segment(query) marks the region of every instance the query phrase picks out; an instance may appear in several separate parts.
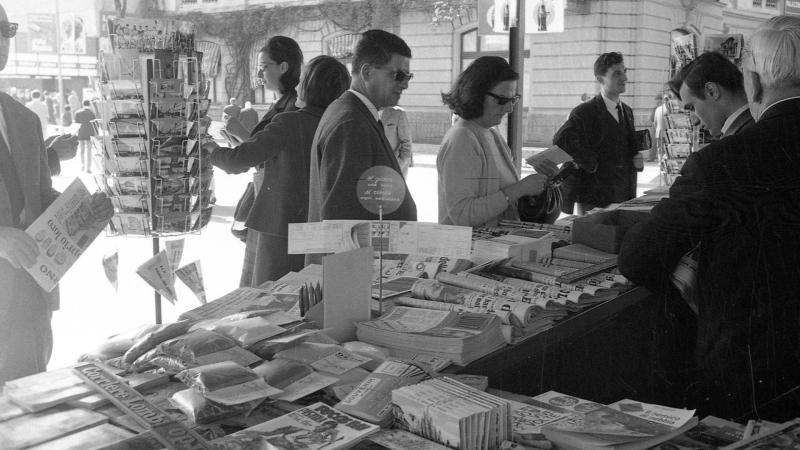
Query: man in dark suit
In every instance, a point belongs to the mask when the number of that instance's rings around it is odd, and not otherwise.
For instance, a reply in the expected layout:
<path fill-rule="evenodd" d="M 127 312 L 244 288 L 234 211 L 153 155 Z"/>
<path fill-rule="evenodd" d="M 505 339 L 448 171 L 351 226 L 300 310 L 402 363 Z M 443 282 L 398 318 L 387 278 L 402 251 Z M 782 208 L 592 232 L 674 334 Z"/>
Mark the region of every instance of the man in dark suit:
<path fill-rule="evenodd" d="M 356 190 L 357 182 L 367 169 L 377 166 L 386 166 L 400 174 L 401 168 L 386 138 L 378 113 L 382 108 L 395 106 L 413 75 L 409 71 L 411 52 L 408 46 L 400 37 L 382 30 L 369 30 L 363 34 L 356 47 L 352 68 L 352 80 L 350 89 L 330 105 L 323 115 L 315 134 L 312 146 L 309 183 L 309 221 L 314 222 L 329 219 L 355 219 L 378 220 L 378 215 L 365 209 L 359 201 Z M 384 219 L 415 221 L 417 217 L 416 205 L 403 180 L 406 189 L 404 198 L 396 211 L 384 214 Z"/>
<path fill-rule="evenodd" d="M 729 59 L 717 52 L 707 52 L 699 56 L 680 70 L 668 84 L 682 102 L 685 109 L 693 111 L 713 137 L 725 137 L 737 134 L 754 123 L 744 89 L 742 73 Z"/>
<path fill-rule="evenodd" d="M 686 389 L 686 406 L 698 409 L 698 415 L 712 414 L 739 419 L 761 415 L 777 422 L 800 416 L 800 308 L 800 238 L 800 127 L 800 71 L 796 63 L 800 58 L 800 17 L 776 16 L 757 29 L 748 41 L 743 57 L 744 87 L 756 123 L 738 134 L 716 141 L 690 156 L 683 167 L 683 173 L 670 188 L 670 196 L 653 208 L 651 218 L 628 230 L 619 255 L 619 270 L 628 278 L 661 294 L 673 289 L 668 278 L 683 254 L 699 245 L 697 284 L 698 328 L 694 355 L 696 371 Z"/>
<path fill-rule="evenodd" d="M 36 241 L 24 231 L 59 194 L 52 187 L 49 167 L 38 116 L 4 93 L 0 93 L 0 287 L 0 386 L 9 380 L 46 370 L 52 348 L 51 313 L 58 305 L 58 290 L 49 293 L 42 290 L 24 268 L 33 265 L 40 251 Z M 17 23 L 9 23 L 4 9 L 0 5 L 0 70 L 4 69 L 8 58 L 10 41 L 15 35 Z M 113 213 L 111 202 L 103 194 L 95 194 L 92 204 L 96 219 L 107 221 Z"/>
<path fill-rule="evenodd" d="M 631 108 L 620 100 L 620 94 L 625 92 L 627 77 L 622 55 L 615 52 L 601 54 L 594 64 L 594 74 L 601 87 L 600 94 L 574 108 L 568 119 L 555 135 L 554 143 L 571 155 L 580 169 L 577 173 L 577 180 L 569 180 L 575 184 L 573 193 L 567 196 L 566 202 L 577 201 L 578 215 L 597 207 L 603 207 L 628 200 L 636 196 L 637 172 L 643 169 L 643 161 L 637 150 L 633 114 Z"/>

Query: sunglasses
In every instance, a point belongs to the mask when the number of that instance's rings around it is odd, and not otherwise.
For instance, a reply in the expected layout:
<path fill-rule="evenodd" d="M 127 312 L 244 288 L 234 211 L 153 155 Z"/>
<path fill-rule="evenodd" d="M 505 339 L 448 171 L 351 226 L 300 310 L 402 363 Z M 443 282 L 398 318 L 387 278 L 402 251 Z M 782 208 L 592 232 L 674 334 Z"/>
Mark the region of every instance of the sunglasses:
<path fill-rule="evenodd" d="M 488 92 L 485 94 L 496 99 L 498 105 L 502 106 L 511 103 L 511 105 L 515 105 L 519 101 L 521 97 L 519 94 L 515 95 L 512 97 L 507 97 L 495 94 L 491 92 Z"/>
<path fill-rule="evenodd" d="M 0 35 L 6 38 L 13 38 L 16 34 L 18 27 L 18 23 L 14 23 L 6 21 L 0 21 Z"/>
<path fill-rule="evenodd" d="M 409 81 L 414 77 L 414 73 L 407 73 L 401 70 L 387 67 L 377 67 L 380 69 L 386 69 L 390 70 L 390 76 L 395 82 L 400 83 L 408 80 Z"/>

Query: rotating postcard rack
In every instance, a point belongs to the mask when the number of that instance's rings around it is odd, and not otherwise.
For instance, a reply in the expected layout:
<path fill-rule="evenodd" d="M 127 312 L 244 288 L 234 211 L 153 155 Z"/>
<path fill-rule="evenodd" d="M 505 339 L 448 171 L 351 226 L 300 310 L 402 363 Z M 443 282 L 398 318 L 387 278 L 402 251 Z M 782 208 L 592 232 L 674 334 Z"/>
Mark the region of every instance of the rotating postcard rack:
<path fill-rule="evenodd" d="M 692 152 L 697 150 L 699 130 L 692 124 L 690 112 L 683 109 L 679 101 L 675 100 L 670 100 L 665 109 L 665 121 L 668 127 L 662 139 L 663 152 L 660 156 L 660 164 L 662 180 L 666 186 L 670 186 L 679 175 L 682 167 L 688 157 Z"/>
<path fill-rule="evenodd" d="M 188 22 L 154 19 L 117 19 L 108 21 L 113 52 L 101 54 L 99 66 L 100 118 L 93 122 L 96 132 L 93 142 L 103 169 L 95 178 L 99 187 L 111 197 L 115 211 L 108 228 L 108 234 L 118 236 L 140 236 L 153 238 L 154 255 L 159 251 L 158 238 L 199 232 L 210 220 L 213 171 L 202 150 L 202 143 L 208 139 L 208 85 L 201 74 L 202 53 L 194 51 L 194 26 Z M 160 323 L 160 300 L 156 293 L 156 321 Z"/>

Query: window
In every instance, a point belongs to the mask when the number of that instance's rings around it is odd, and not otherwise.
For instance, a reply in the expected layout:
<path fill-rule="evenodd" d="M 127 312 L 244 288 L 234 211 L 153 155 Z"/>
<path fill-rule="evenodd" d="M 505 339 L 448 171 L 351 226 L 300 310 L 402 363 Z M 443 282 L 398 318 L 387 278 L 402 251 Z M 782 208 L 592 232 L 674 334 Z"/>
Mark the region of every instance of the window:
<path fill-rule="evenodd" d="M 491 35 L 479 36 L 477 28 L 466 32 L 461 35 L 461 72 L 471 63 L 480 56 L 499 56 L 508 59 L 509 55 L 509 40 L 508 35 Z M 524 57 L 527 58 L 530 56 L 530 50 L 525 50 Z"/>
<path fill-rule="evenodd" d="M 768 8 L 777 9 L 777 0 L 765 0 L 765 7 Z"/>
<path fill-rule="evenodd" d="M 181 0 L 181 3 L 184 4 L 193 4 L 197 3 L 197 0 Z"/>
<path fill-rule="evenodd" d="M 753 0 L 753 7 L 758 7 L 759 9 L 762 5 L 762 0 Z"/>

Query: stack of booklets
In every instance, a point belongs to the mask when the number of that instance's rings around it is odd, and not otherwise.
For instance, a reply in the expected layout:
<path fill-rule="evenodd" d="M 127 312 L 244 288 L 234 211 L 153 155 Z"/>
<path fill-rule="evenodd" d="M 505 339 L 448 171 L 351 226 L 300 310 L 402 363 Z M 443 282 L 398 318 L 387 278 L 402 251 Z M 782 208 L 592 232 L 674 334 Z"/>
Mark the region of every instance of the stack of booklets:
<path fill-rule="evenodd" d="M 248 428 L 212 442 L 216 449 L 299 449 L 312 450 L 321 449 L 332 450 L 350 447 L 364 438 L 378 431 L 379 427 L 350 416 L 323 403 L 316 403 L 263 423 Z"/>
<path fill-rule="evenodd" d="M 357 323 L 357 336 L 360 341 L 389 348 L 394 355 L 402 357 L 411 354 L 424 353 L 451 360 L 454 364 L 465 365 L 498 349 L 505 345 L 499 318 L 493 314 L 465 313 L 398 306 L 376 320 Z"/>
<path fill-rule="evenodd" d="M 800 417 L 771 428 L 769 428 L 735 443 L 729 445 L 722 448 L 722 450 L 776 449 L 795 449 L 800 448 Z"/>
<path fill-rule="evenodd" d="M 499 448 L 502 442 L 511 438 L 511 411 L 508 401 L 473 388 L 449 378 L 443 377 L 433 379 L 392 391 L 396 427 L 406 430 L 449 447 L 465 450 L 494 449 Z"/>

